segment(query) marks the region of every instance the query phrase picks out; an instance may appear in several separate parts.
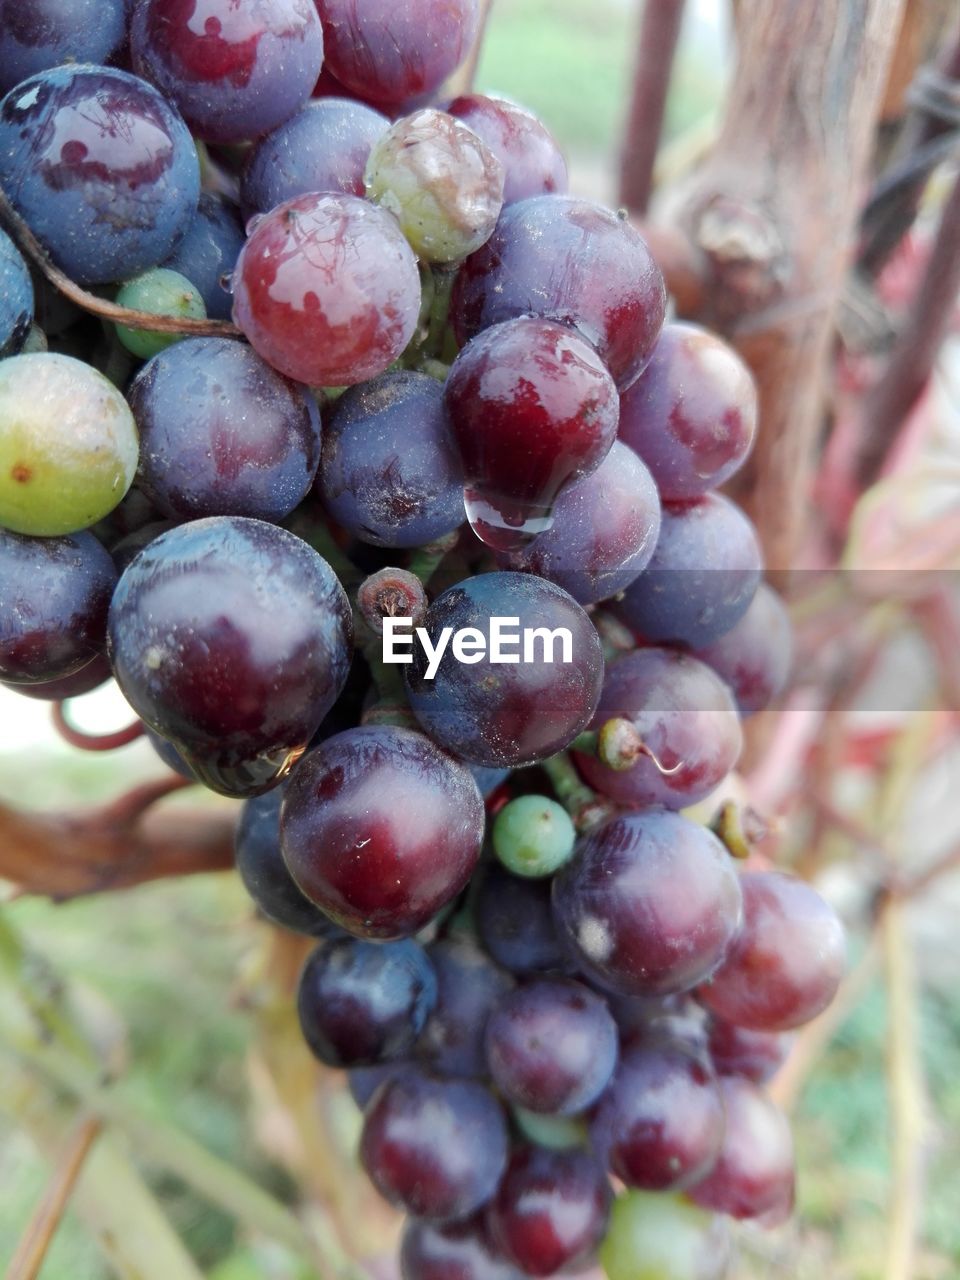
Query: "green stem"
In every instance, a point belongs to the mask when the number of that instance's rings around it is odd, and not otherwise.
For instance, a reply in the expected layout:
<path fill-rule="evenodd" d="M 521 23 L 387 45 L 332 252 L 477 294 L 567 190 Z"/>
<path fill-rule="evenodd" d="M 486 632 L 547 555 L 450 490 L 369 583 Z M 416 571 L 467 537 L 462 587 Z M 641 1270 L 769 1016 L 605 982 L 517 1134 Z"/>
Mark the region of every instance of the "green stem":
<path fill-rule="evenodd" d="M 578 825 L 592 823 L 601 806 L 598 795 L 581 780 L 567 752 L 560 752 L 540 764 L 548 776 L 558 800 L 567 810 Z"/>
<path fill-rule="evenodd" d="M 427 337 L 423 349 L 424 357 L 437 359 L 441 357 L 444 349 L 452 291 L 457 274 L 456 267 L 435 266 L 433 270 L 434 289 L 429 316 Z"/>

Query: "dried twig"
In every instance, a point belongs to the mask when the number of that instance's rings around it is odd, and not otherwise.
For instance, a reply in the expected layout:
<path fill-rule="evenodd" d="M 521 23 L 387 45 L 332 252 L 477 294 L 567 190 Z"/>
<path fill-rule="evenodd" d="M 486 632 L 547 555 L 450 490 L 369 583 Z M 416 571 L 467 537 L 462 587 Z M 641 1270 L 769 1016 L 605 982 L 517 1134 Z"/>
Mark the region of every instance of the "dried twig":
<path fill-rule="evenodd" d="M 640 214 L 646 213 L 652 189 L 655 161 L 661 136 L 671 75 L 684 12 L 684 0 L 646 0 L 641 21 L 631 97 L 622 150 L 619 200 L 629 211 Z"/>

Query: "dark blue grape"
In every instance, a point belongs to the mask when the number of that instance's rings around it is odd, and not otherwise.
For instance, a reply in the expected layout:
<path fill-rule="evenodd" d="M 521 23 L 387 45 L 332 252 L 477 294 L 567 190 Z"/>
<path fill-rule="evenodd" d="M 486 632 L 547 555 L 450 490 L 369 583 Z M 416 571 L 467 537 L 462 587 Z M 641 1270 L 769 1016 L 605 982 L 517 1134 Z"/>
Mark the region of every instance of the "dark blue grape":
<path fill-rule="evenodd" d="M 510 776 L 510 770 L 499 768 L 486 768 L 482 766 L 470 765 L 469 769 L 476 782 L 482 796 L 486 799 Z"/>
<path fill-rule="evenodd" d="M 0 0 L 0 93 L 4 93 L 33 74 L 67 63 L 104 63 L 121 43 L 125 34 L 127 11 L 127 0 Z"/>
<path fill-rule="evenodd" d="M 4 231 L 0 228 L 0 357 L 19 351 L 29 331 L 34 312 L 34 292 L 30 273 L 19 251 Z"/>
<path fill-rule="evenodd" d="M 347 1076 L 348 1085 L 353 1101 L 363 1111 L 381 1085 L 407 1070 L 416 1069 L 408 1060 L 399 1060 L 365 1067 L 356 1067 L 349 1070 Z"/>
<path fill-rule="evenodd" d="M 402 1280 L 526 1280 L 520 1271 L 502 1256 L 492 1240 L 484 1215 L 480 1214 L 468 1221 L 439 1224 L 413 1219 L 408 1220 L 401 1245 L 400 1262 Z"/>
<path fill-rule="evenodd" d="M 168 257 L 193 215 L 199 197 L 199 168 L 195 146 L 182 120 L 153 87 L 127 73 L 106 67 L 76 66 L 45 71 L 21 83 L 0 102 L 0 182 L 12 204 L 63 271 L 82 284 L 131 279 Z"/>
<path fill-rule="evenodd" d="M 431 1070 L 444 1076 L 484 1078 L 487 1074 L 484 1038 L 488 1019 L 513 986 L 513 979 L 493 962 L 468 938 L 452 938 L 432 944 L 428 953 L 437 976 L 437 1003 L 417 1045 L 417 1054 Z"/>
<path fill-rule="evenodd" d="M 551 881 L 517 877 L 495 862 L 488 866 L 478 888 L 474 909 L 477 930 L 482 944 L 496 962 L 509 972 L 521 975 L 566 970 L 572 966 L 557 937 L 551 906 Z"/>
<path fill-rule="evenodd" d="M 161 761 L 171 770 L 180 776 L 192 782 L 199 781 L 176 746 L 149 727 L 144 725 L 144 735 Z"/>
<path fill-rule="evenodd" d="M 162 265 L 183 275 L 194 285 L 202 297 L 209 318 L 230 320 L 232 300 L 227 285 L 245 238 L 243 226 L 237 208 L 223 196 L 202 191 L 197 209 L 176 249 Z"/>
<path fill-rule="evenodd" d="M 52 680 L 29 684 L 18 684 L 0 680 L 0 685 L 18 694 L 42 701 L 59 701 L 69 698 L 82 696 L 101 686 L 113 676 L 106 656 L 98 655 L 76 671 L 67 676 Z"/>

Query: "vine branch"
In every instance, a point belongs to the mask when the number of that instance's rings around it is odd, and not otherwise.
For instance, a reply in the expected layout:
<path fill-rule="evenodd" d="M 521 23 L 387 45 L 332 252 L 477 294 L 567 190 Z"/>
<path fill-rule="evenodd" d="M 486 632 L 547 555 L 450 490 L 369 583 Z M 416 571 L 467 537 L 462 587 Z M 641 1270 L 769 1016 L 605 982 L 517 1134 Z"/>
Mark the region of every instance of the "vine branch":
<path fill-rule="evenodd" d="M 619 200 L 629 211 L 643 215 L 647 210 L 653 186 L 654 166 L 661 136 L 672 70 L 683 18 L 684 0 L 646 0 L 643 11 L 621 162 Z"/>

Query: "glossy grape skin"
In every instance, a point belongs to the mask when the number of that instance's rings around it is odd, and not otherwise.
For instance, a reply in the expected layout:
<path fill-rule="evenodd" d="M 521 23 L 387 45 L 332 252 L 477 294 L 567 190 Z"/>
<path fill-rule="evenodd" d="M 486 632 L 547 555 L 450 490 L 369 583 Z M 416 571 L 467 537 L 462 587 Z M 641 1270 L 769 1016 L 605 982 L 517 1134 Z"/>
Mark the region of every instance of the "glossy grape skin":
<path fill-rule="evenodd" d="M 92 525 L 114 509 L 129 489 L 137 466 L 138 448 L 136 426 L 126 402 L 115 386 L 94 368 L 71 357 L 52 353 L 22 354 L 0 362 L 0 524 L 17 532 L 45 536 L 68 534 Z"/>
<path fill-rule="evenodd" d="M 446 108 L 447 113 L 461 120 L 480 137 L 502 164 L 505 174 L 503 197 L 504 206 L 531 196 L 551 193 L 565 194 L 567 188 L 567 166 L 557 143 L 540 120 L 524 107 L 505 99 L 479 94 L 467 94 L 455 98 Z"/>
<path fill-rule="evenodd" d="M 5 93 L 31 75 L 65 63 L 104 63 L 122 41 L 126 25 L 126 0 L 22 0 L 0 0 L 0 93 Z"/>
<path fill-rule="evenodd" d="M 427 951 L 437 977 L 437 1002 L 417 1044 L 417 1055 L 426 1068 L 444 1077 L 483 1078 L 487 1075 L 485 1036 L 488 1020 L 513 988 L 513 980 L 469 939 L 455 936 L 431 944 Z"/>
<path fill-rule="evenodd" d="M 741 876 L 744 905 L 743 926 L 722 965 L 698 993 L 698 998 L 716 1015 L 738 1025 L 761 1031 L 785 1031 L 807 1023 L 831 1003 L 845 971 L 846 951 L 844 928 L 834 910 L 813 888 L 797 878 L 777 872 L 747 872 Z"/>
<path fill-rule="evenodd" d="M 479 886 L 474 908 L 477 930 L 484 947 L 498 964 L 512 973 L 521 974 L 541 973 L 569 968 L 568 959 L 559 942 L 552 918 L 550 881 L 522 879 L 510 873 L 497 863 L 487 868 Z"/>
<path fill-rule="evenodd" d="M 612 1173 L 627 1185 L 649 1190 L 679 1189 L 691 1185 L 707 1174 L 718 1158 L 724 1134 L 724 1106 L 715 1074 L 706 1056 L 695 1052 L 685 1042 L 655 1032 L 626 1048 L 612 1083 L 597 1108 L 591 1127 L 593 1148 Z"/>
<path fill-rule="evenodd" d="M 368 380 L 385 371 L 407 346 L 417 325 L 421 293 L 420 276 L 414 256 L 392 216 L 360 199 L 349 195 L 305 194 L 274 208 L 254 229 L 241 252 L 234 275 L 234 320 L 260 355 L 285 375 L 314 386 L 345 386 Z"/>
<path fill-rule="evenodd" d="M 503 204 L 503 166 L 478 136 L 464 124 L 436 108 L 427 107 L 397 121 L 375 143 L 368 158 L 364 178 L 367 196 L 393 214 L 418 257 L 430 263 L 454 263 L 480 247 L 491 235 Z"/>
<path fill-rule="evenodd" d="M 0 679 L 0 685 L 14 692 L 33 699 L 53 702 L 84 695 L 99 687 L 112 677 L 112 672 L 105 656 L 99 654 L 78 670 L 62 678 L 30 684 L 19 684 Z"/>
<path fill-rule="evenodd" d="M 351 728 L 319 745 L 301 764 L 288 785 L 282 811 L 282 846 L 286 864 L 302 890 L 342 927 L 359 937 L 390 939 L 415 933 L 465 886 L 478 860 L 484 825 L 483 801 L 469 772 L 420 734 L 391 726 Z"/>
<path fill-rule="evenodd" d="M 123 71 L 97 66 L 70 66 L 39 73 L 16 87 L 0 103 L 0 181 L 9 199 L 57 264 L 73 281 L 89 284 L 128 279 L 158 264 L 171 253 L 194 213 L 199 197 L 199 168 L 195 146 L 182 120 L 152 86 Z"/>
<path fill-rule="evenodd" d="M 587 1259 L 603 1238 L 613 1194 L 605 1174 L 594 1158 L 584 1151 L 550 1151 L 535 1147 L 522 1147 L 513 1153 L 495 1199 L 487 1212 L 492 1237 L 507 1257 L 531 1277 L 550 1277 L 562 1268 Z"/>
<path fill-rule="evenodd" d="M 687 323 L 665 324 L 644 372 L 621 397 L 620 438 L 638 453 L 650 469 L 665 501 L 692 500 L 721 485 L 739 469 L 750 452 L 757 424 L 757 392 L 751 373 L 735 351 L 718 337 L 699 326 Z"/>
<path fill-rule="evenodd" d="M 0 357 L 16 353 L 23 345 L 31 326 L 34 310 L 34 291 L 29 271 L 19 251 L 4 231 L 0 228 Z"/>
<path fill-rule="evenodd" d="M 620 804 L 636 808 L 658 805 L 681 810 L 708 796 L 735 766 L 743 745 L 740 719 L 728 688 L 707 665 L 687 655 L 658 647 L 628 652 L 607 669 L 602 695 L 591 726 L 598 729 L 608 720 L 619 717 L 630 721 L 659 764 L 642 754 L 630 768 L 618 772 L 602 763 L 597 757 L 578 752 L 575 761 L 589 785 Z"/>
<path fill-rule="evenodd" d="M 133 13 L 131 46 L 136 72 L 154 83 L 177 106 L 195 134 L 208 142 L 237 142 L 263 134 L 287 118 L 309 98 L 323 63 L 323 32 L 312 0 L 199 0 L 140 0 Z"/>
<path fill-rule="evenodd" d="M 142 719 L 177 746 L 208 786 L 225 794 L 247 797 L 275 786 L 298 758 L 342 689 L 351 664 L 352 626 L 348 598 L 327 563 L 300 539 L 272 524 L 238 517 L 215 517 L 178 526 L 151 542 L 122 574 L 112 602 L 109 625 L 110 655 L 118 685 Z"/>
<path fill-rule="evenodd" d="M 178 272 L 165 268 L 153 268 L 147 272 L 124 283 L 118 291 L 115 300 L 119 306 L 156 315 L 169 316 L 180 319 L 206 319 L 206 312 L 202 297 L 194 285 Z M 142 359 L 148 359 L 181 340 L 179 335 L 156 332 L 118 324 L 115 329 L 119 340 L 132 354 Z"/>
<path fill-rule="evenodd" d="M 679 644 L 697 650 L 711 644 L 731 630 L 745 614 L 758 587 L 762 571 L 762 556 L 754 527 L 740 509 L 720 494 L 711 494 L 691 504 L 664 504 L 658 544 L 646 571 L 629 586 L 615 610 L 628 627 L 647 642 Z"/>
<path fill-rule="evenodd" d="M 183 275 L 197 288 L 203 300 L 208 317 L 226 320 L 230 318 L 232 298 L 224 283 L 232 273 L 245 239 L 244 229 L 236 207 L 223 196 L 203 191 L 200 195 L 197 209 L 178 245 L 162 265 Z"/>
<path fill-rule="evenodd" d="M 324 27 L 326 69 L 359 97 L 389 111 L 436 90 L 466 57 L 472 44 L 477 22 L 477 0 L 453 0 L 438 7 L 433 0 L 406 0 L 401 6 L 390 0 L 317 0 Z"/>
<path fill-rule="evenodd" d="M 618 1042 L 617 1027 L 603 999 L 581 984 L 558 978 L 544 978 L 529 983 L 503 999 L 486 1026 L 486 1051 L 491 1075 L 499 1090 L 509 1101 L 531 1112 L 559 1115 L 576 1115 L 594 1104 L 608 1084 L 617 1062 Z"/>
<path fill-rule="evenodd" d="M 326 938 L 338 935 L 340 931 L 320 910 L 304 896 L 293 880 L 283 860 L 280 845 L 280 808 L 283 796 L 282 788 L 276 788 L 264 794 L 246 801 L 242 808 L 235 836 L 235 864 L 245 888 L 262 914 L 272 922 L 294 932 Z"/>
<path fill-rule="evenodd" d="M 576 837 L 574 825 L 567 811 L 555 801 L 545 796 L 529 794 L 512 799 L 498 813 L 493 824 L 492 839 L 494 851 L 501 862 L 516 875 L 539 878 L 552 876 L 572 855 Z"/>
<path fill-rule="evenodd" d="M 549 526 L 549 512 L 562 489 L 598 468 L 617 437 L 618 399 L 612 378 L 593 349 L 566 326 L 534 317 L 522 317 L 490 327 L 467 343 L 453 363 L 443 392 L 468 489 L 492 509 L 492 528 L 473 526 L 480 537 L 491 546 L 507 550 L 529 539 L 526 524 L 538 520 L 537 529 Z"/>
<path fill-rule="evenodd" d="M 553 882 L 553 901 L 558 930 L 570 945 L 585 975 L 625 995 L 666 995 L 693 988 L 719 966 L 742 922 L 742 901 L 739 881 L 725 848 L 710 831 L 670 811 L 653 810 L 616 816 L 581 840 L 574 858 Z"/>
<path fill-rule="evenodd" d="M 440 1224 L 414 1219 L 408 1221 L 401 1244 L 400 1265 L 402 1280 L 524 1280 L 523 1274 L 496 1251 L 483 1214 L 475 1218 L 462 1222 Z"/>
<path fill-rule="evenodd" d="M 138 484 L 162 514 L 180 520 L 216 515 L 245 516 L 276 522 L 288 516 L 309 492 L 319 464 L 321 443 L 320 420 L 315 401 L 306 389 L 282 377 L 245 344 L 231 339 L 213 337 L 186 339 L 153 358 L 134 379 L 127 396 L 140 431 L 141 449 Z"/>
<path fill-rule="evenodd" d="M 87 665 L 104 650 L 108 606 L 118 576 L 109 554 L 91 534 L 84 532 L 61 538 L 28 538 L 0 528 L 0 680 L 16 684 L 35 684 L 65 678 Z"/>
<path fill-rule="evenodd" d="M 785 689 L 789 679 L 794 653 L 793 630 L 789 614 L 781 598 L 766 583 L 761 582 L 746 612 L 731 629 L 713 643 L 698 651 L 696 656 L 713 668 L 732 689 L 742 716 L 749 716 L 767 708 Z"/>
<path fill-rule="evenodd" d="M 297 1001 L 301 1030 L 310 1049 L 319 1060 L 332 1067 L 372 1065 L 408 1054 L 436 1001 L 438 982 L 424 949 L 411 940 L 377 944 L 349 937 L 322 943 L 309 957 L 300 976 Z"/>
<path fill-rule="evenodd" d="M 420 724 L 431 737 L 466 760 L 490 767 L 527 763 L 542 759 L 563 748 L 588 724 L 599 698 L 603 666 L 599 637 L 588 617 L 571 597 L 543 579 L 512 573 L 489 573 L 470 578 L 439 595 L 428 611 L 425 626 L 435 646 L 443 627 L 475 627 L 486 636 L 490 617 L 518 618 L 521 637 L 525 628 L 567 629 L 571 636 L 572 663 L 561 663 L 562 649 L 557 644 L 554 663 L 545 663 L 542 643 L 534 651 L 535 661 L 512 664 L 490 663 L 489 654 L 479 663 L 461 664 L 448 648 L 432 681 L 426 679 L 426 659 L 421 645 L 415 647 L 413 664 L 403 668 L 410 704 Z M 504 648 L 515 657 L 518 650 Z"/>
<path fill-rule="evenodd" d="M 420 1218 L 445 1221 L 467 1218 L 492 1198 L 507 1161 L 507 1130 L 503 1111 L 487 1089 L 471 1081 L 443 1081 L 416 1071 L 400 1073 L 380 1089 L 366 1109 L 360 1148 L 361 1160 L 376 1187 L 386 1199 Z"/>
<path fill-rule="evenodd" d="M 788 1119 L 757 1085 L 737 1077 L 724 1077 L 719 1080 L 726 1116 L 725 1136 L 718 1159 L 710 1173 L 687 1192 L 697 1204 L 740 1219 L 761 1217 L 766 1225 L 777 1225 L 789 1217 L 794 1204 L 795 1178 L 793 1143 Z"/>
<path fill-rule="evenodd" d="M 552 526 L 525 546 L 497 557 L 505 567 L 542 576 L 562 587 L 582 605 L 598 603 L 618 594 L 631 584 L 651 560 L 659 537 L 661 513 L 658 492 L 649 471 L 634 453 L 617 440 L 593 473 L 572 483 L 560 493 L 552 511 Z"/>
<path fill-rule="evenodd" d="M 457 275 L 450 314 L 460 344 L 492 325 L 524 315 L 534 315 L 568 324 L 595 348 L 621 390 L 632 383 L 644 367 L 663 323 L 666 299 L 662 276 L 641 236 L 629 224 L 602 206 L 572 197 L 545 194 L 506 206 L 489 241 L 466 261 Z"/>
<path fill-rule="evenodd" d="M 607 1236 L 600 1250 L 600 1259 L 608 1280 L 722 1280 L 728 1273 L 732 1252 L 729 1232 L 725 1219 L 704 1211 L 682 1197 L 633 1190 L 617 1197 L 612 1208 Z"/>
<path fill-rule="evenodd" d="M 710 1020 L 708 1046 L 711 1059 L 718 1074 L 739 1076 L 758 1084 L 764 1084 L 773 1077 L 786 1060 L 794 1038 L 788 1034 L 750 1030 L 714 1017 Z"/>
<path fill-rule="evenodd" d="M 464 520 L 463 479 L 443 401 L 442 387 L 435 379 L 414 371 L 395 371 L 345 391 L 325 417 L 324 444 L 317 486 L 325 508 L 339 524 L 359 540 L 376 546 L 413 547 L 424 545 L 453 532 Z"/>
<path fill-rule="evenodd" d="M 390 126 L 389 118 L 364 104 L 343 98 L 330 97 L 310 102 L 259 141 L 246 160 L 241 177 L 241 199 L 246 216 L 264 213 L 281 203 L 307 192 L 337 192 L 361 197 L 365 195 L 364 171 L 371 148 Z"/>

